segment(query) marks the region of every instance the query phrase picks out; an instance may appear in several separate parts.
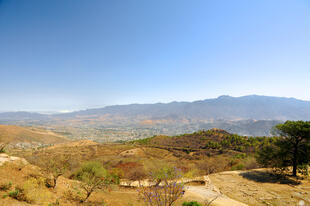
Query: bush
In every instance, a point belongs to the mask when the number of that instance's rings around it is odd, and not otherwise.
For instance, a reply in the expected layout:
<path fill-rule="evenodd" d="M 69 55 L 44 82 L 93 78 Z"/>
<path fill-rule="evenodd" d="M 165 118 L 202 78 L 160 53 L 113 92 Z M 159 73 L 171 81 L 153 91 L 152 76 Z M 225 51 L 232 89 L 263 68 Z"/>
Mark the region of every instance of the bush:
<path fill-rule="evenodd" d="M 50 199 L 51 195 L 50 191 L 46 188 L 45 183 L 45 178 L 43 177 L 38 176 L 34 177 L 28 177 L 28 178 L 24 183 L 22 187 L 24 191 L 25 197 L 27 198 L 27 202 L 33 202 L 40 203 L 45 202 L 46 199 Z"/>
<path fill-rule="evenodd" d="M 47 187 L 50 187 L 55 188 L 57 183 L 57 179 L 67 171 L 70 166 L 69 159 L 69 157 L 67 156 L 54 156 L 48 159 L 49 160 L 43 161 L 41 162 L 42 166 L 48 173 L 52 174 L 52 179 L 47 179 L 46 183 L 45 181 Z"/>
<path fill-rule="evenodd" d="M 19 201 L 25 201 L 29 203 L 33 202 L 29 200 L 28 199 L 25 194 L 24 191 L 25 190 L 20 187 L 15 187 L 15 190 L 9 192 L 8 195 L 9 196 L 12 198 L 13 198 Z"/>
<path fill-rule="evenodd" d="M 192 201 L 190 202 L 183 202 L 182 206 L 203 206 L 200 204 L 196 201 Z"/>
<path fill-rule="evenodd" d="M 172 168 L 164 167 L 164 168 L 157 170 L 152 173 L 153 178 L 153 182 L 156 182 L 156 185 L 151 187 L 141 185 L 138 190 L 139 199 L 143 201 L 146 205 L 159 206 L 169 206 L 173 205 L 175 201 L 182 197 L 184 193 L 184 188 L 183 184 L 178 182 L 176 178 L 180 178 L 179 172 L 176 168 Z"/>
<path fill-rule="evenodd" d="M 255 169 L 259 167 L 259 166 L 255 158 L 251 157 L 250 157 L 246 159 L 244 163 L 244 167 L 246 170 Z"/>
<path fill-rule="evenodd" d="M 212 158 L 208 158 L 202 161 L 198 162 L 198 164 L 197 166 L 199 170 L 202 170 L 204 175 L 208 175 L 214 173 L 220 172 L 225 170 L 226 168 L 227 170 L 228 162 L 225 158 L 218 156 L 220 157 Z"/>
<path fill-rule="evenodd" d="M 191 170 L 190 170 L 184 174 L 184 177 L 187 178 L 193 178 L 199 175 L 199 171 L 197 169 L 193 169 Z"/>
<path fill-rule="evenodd" d="M 98 162 L 87 162 L 82 165 L 82 167 L 74 174 L 74 178 L 82 182 L 81 187 L 86 193 L 86 197 L 84 198 L 83 202 L 87 201 L 90 195 L 96 190 L 100 188 L 101 189 L 113 183 L 119 183 L 117 182 L 119 179 L 115 180 L 113 175 L 112 175 Z"/>
<path fill-rule="evenodd" d="M 14 191 L 10 191 L 8 194 L 9 196 L 15 199 L 18 199 L 18 196 L 20 192 L 20 190 L 16 189 Z"/>
<path fill-rule="evenodd" d="M 84 198 L 80 191 L 77 187 L 72 188 L 68 189 L 64 192 L 63 197 L 68 200 L 71 201 L 83 202 L 84 200 Z"/>
<path fill-rule="evenodd" d="M 299 173 L 303 176 L 305 177 L 309 175 L 309 166 L 306 164 L 302 164 L 304 165 L 299 165 L 297 169 L 298 169 L 298 173 Z"/>
<path fill-rule="evenodd" d="M 2 143 L 0 143 L 0 153 L 5 153 L 5 150 L 6 144 Z"/>
<path fill-rule="evenodd" d="M 10 189 L 12 185 L 12 183 L 10 182 L 8 183 L 0 183 L 0 190 L 2 191 L 6 191 Z"/>
<path fill-rule="evenodd" d="M 240 164 L 233 166 L 232 166 L 231 170 L 243 170 L 244 169 L 244 165 L 240 163 Z"/>
<path fill-rule="evenodd" d="M 127 172 L 126 177 L 131 180 L 142 180 L 146 178 L 147 176 L 147 175 L 143 167 L 135 167 L 137 168 L 133 168 Z"/>
<path fill-rule="evenodd" d="M 237 159 L 242 159 L 246 158 L 246 154 L 245 153 L 242 153 L 234 155 L 234 158 Z"/>

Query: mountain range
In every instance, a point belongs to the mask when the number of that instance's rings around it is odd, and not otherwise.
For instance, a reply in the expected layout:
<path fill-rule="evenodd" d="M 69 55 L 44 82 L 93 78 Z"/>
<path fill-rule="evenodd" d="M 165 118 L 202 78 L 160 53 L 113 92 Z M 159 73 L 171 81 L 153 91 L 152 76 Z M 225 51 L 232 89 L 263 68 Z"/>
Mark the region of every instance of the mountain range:
<path fill-rule="evenodd" d="M 19 124 L 68 125 L 73 125 L 76 127 L 107 128 L 123 127 L 130 128 L 147 128 L 156 129 L 157 133 L 165 133 L 174 134 L 184 132 L 190 132 L 199 129 L 207 129 L 214 127 L 220 127 L 229 131 L 245 135 L 268 135 L 271 127 L 280 122 L 287 120 L 310 120 L 310 101 L 305 101 L 291 98 L 251 95 L 239 97 L 233 97 L 225 95 L 217 98 L 190 102 L 179 102 L 148 104 L 138 104 L 107 106 L 102 108 L 83 110 L 69 113 L 48 115 L 44 114 L 24 112 L 10 112 L 0 113 L 0 123 L 5 124 L 10 124 L 15 123 Z M 258 131 L 253 132 L 253 128 Z"/>
<path fill-rule="evenodd" d="M 146 116 L 152 119 L 170 118 L 179 119 L 177 118 L 209 119 L 221 119 L 228 120 L 245 119 L 268 120 L 310 120 L 310 101 L 299 100 L 294 98 L 273 97 L 265 96 L 252 95 L 240 97 L 222 96 L 217 98 L 191 102 L 178 102 L 150 104 L 139 104 L 123 105 L 109 106 L 97 109 L 91 109 L 64 114 L 56 115 L 59 117 L 64 117 L 69 118 L 86 115 L 103 115 L 110 114 L 131 117 Z"/>

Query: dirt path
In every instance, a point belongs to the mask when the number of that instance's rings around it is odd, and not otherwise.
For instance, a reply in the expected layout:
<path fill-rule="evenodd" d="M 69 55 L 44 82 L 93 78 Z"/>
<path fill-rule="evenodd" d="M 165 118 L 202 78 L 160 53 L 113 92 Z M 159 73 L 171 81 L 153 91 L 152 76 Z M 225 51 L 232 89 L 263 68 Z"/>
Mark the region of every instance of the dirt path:
<path fill-rule="evenodd" d="M 246 206 L 246 204 L 237 201 L 228 197 L 220 192 L 212 183 L 209 177 L 207 176 L 200 176 L 202 177 L 198 177 L 190 179 L 185 178 L 179 181 L 180 182 L 184 183 L 199 182 L 204 182 L 205 184 L 206 185 L 192 186 L 194 185 L 189 186 L 185 186 L 185 196 L 188 198 L 198 199 L 203 202 L 213 206 Z M 148 181 L 148 180 L 138 182 L 136 181 L 121 181 L 120 185 L 125 186 L 138 187 L 139 185 L 140 184 L 146 186 L 150 186 L 156 184 Z"/>
<path fill-rule="evenodd" d="M 190 193 L 186 195 L 191 195 L 200 197 L 205 203 L 211 203 L 208 205 L 217 206 L 246 206 L 246 204 L 239 202 L 228 197 L 227 196 L 216 191 L 214 191 L 210 189 L 205 186 L 187 186 L 186 189 L 186 193 Z"/>
<path fill-rule="evenodd" d="M 257 170 L 241 171 L 229 171 L 212 174 L 208 176 L 199 177 L 191 179 L 185 179 L 180 182 L 186 183 L 184 198 L 189 201 L 196 200 L 202 203 L 207 203 L 212 201 L 212 206 L 238 206 L 253 205 L 257 206 L 280 205 L 289 206 L 293 205 L 302 206 L 310 206 L 310 177 L 304 180 L 285 177 L 280 178 L 277 176 L 273 175 L 266 169 L 255 169 Z M 123 182 L 123 186 L 137 187 L 139 184 L 136 182 L 127 182 Z M 147 181 L 141 181 L 145 186 L 152 185 Z M 205 185 L 200 185 L 201 181 L 205 183 Z"/>

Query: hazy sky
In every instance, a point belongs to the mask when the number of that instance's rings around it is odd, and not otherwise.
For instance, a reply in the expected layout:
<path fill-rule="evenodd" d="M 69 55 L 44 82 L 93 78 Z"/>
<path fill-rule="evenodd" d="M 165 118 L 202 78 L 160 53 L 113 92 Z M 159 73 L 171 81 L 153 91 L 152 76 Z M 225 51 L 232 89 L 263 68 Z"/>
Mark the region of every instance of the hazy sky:
<path fill-rule="evenodd" d="M 33 111 L 49 111 L 72 110 L 116 104 L 165 102 L 174 101 L 190 101 L 215 97 L 225 94 L 235 96 L 251 94 L 294 97 L 310 101 L 310 0 L 246 0 L 242 1 L 200 0 L 155 0 L 100 0 L 96 1 L 78 0 L 0 0 L 0 111 L 24 110 Z"/>

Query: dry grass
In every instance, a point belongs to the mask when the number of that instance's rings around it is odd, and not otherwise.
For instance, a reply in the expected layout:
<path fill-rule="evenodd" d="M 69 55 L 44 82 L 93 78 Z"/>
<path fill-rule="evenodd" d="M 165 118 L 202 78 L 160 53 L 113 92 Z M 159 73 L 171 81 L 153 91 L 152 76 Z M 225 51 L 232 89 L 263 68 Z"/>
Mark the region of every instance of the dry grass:
<path fill-rule="evenodd" d="M 26 142 L 29 143 L 34 142 L 46 144 L 50 144 L 61 143 L 66 141 L 68 140 L 64 137 L 49 131 L 44 130 L 36 128 L 27 127 L 23 127 L 10 125 L 0 125 L 0 142 L 14 144 L 22 142 Z"/>

